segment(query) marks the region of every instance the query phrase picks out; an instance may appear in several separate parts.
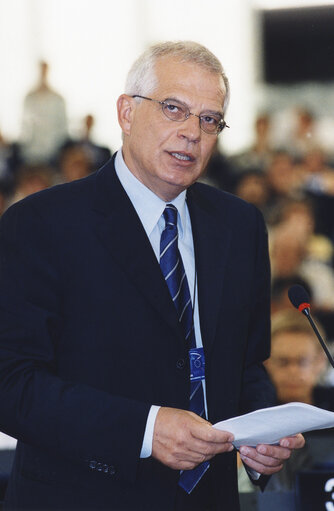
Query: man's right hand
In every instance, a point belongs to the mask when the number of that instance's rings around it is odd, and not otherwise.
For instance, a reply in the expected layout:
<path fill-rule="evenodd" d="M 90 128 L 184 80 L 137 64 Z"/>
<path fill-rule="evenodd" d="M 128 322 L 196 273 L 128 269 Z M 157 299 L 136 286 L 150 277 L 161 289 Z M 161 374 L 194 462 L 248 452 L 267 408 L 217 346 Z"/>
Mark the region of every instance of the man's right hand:
<path fill-rule="evenodd" d="M 214 457 L 217 453 L 229 452 L 233 450 L 232 442 L 234 438 L 231 433 L 214 429 L 210 423 L 192 412 L 173 408 L 161 407 L 157 415 L 154 428 L 152 452 L 152 456 L 171 468 L 178 470 L 190 470 L 194 468 L 199 464 Z"/>

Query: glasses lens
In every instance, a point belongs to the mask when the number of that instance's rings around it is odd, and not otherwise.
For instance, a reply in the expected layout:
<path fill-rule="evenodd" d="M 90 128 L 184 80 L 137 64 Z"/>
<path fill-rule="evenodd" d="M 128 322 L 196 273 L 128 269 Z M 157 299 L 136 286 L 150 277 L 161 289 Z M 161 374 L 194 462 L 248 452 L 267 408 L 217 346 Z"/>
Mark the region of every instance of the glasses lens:
<path fill-rule="evenodd" d="M 186 106 L 174 100 L 165 100 L 162 104 L 162 108 L 165 115 L 170 119 L 174 121 L 182 121 L 186 119 L 189 115 L 189 112 Z"/>
<path fill-rule="evenodd" d="M 225 126 L 225 122 L 222 120 L 220 116 L 212 114 L 205 114 L 200 116 L 200 119 L 201 127 L 206 133 L 213 134 L 220 133 Z"/>

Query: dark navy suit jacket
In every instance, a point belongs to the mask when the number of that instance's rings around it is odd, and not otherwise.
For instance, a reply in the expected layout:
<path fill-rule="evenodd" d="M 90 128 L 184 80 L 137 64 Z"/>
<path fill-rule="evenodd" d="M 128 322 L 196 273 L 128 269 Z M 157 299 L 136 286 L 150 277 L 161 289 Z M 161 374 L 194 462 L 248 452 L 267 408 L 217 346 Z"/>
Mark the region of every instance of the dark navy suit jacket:
<path fill-rule="evenodd" d="M 151 458 L 139 459 L 147 415 L 152 404 L 187 409 L 189 401 L 189 371 L 187 350 L 172 302 L 158 263 L 138 216 L 120 183 L 111 159 L 100 171 L 82 180 L 55 187 L 27 198 L 9 209 L 3 216 L 0 227 L 0 426 L 3 431 L 18 438 L 16 457 L 7 494 L 7 509 L 49 509 L 170 510 L 173 506 L 179 474 Z M 206 382 L 209 419 L 212 423 L 273 403 L 272 389 L 261 362 L 269 356 L 269 270 L 266 230 L 261 216 L 255 208 L 233 196 L 201 184 L 194 184 L 187 192 L 195 249 L 201 329 L 206 359 Z M 235 453 L 218 455 L 211 463 L 211 476 L 215 482 L 216 509 L 238 510 Z"/>

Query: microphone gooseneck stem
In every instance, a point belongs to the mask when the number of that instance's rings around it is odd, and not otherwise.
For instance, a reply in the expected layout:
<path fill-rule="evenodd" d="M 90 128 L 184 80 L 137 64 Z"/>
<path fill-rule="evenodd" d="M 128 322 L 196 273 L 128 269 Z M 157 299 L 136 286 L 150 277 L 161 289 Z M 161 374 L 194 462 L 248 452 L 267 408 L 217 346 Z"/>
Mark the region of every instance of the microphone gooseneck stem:
<path fill-rule="evenodd" d="M 320 334 L 316 325 L 313 320 L 309 309 L 305 308 L 302 312 L 307 318 L 310 324 L 320 343 L 329 361 L 333 368 L 334 368 L 334 361 L 323 339 Z"/>

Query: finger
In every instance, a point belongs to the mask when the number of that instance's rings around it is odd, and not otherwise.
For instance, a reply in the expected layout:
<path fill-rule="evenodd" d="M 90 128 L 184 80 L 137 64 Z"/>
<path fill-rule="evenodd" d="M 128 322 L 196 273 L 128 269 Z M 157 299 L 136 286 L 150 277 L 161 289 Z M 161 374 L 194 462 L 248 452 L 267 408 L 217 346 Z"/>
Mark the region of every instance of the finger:
<path fill-rule="evenodd" d="M 282 438 L 280 441 L 280 445 L 287 448 L 292 449 L 299 449 L 305 446 L 305 440 L 302 434 L 298 434 L 296 435 Z"/>
<path fill-rule="evenodd" d="M 229 452 L 233 451 L 234 447 L 232 443 L 213 444 L 202 442 L 196 442 L 198 441 L 192 443 L 188 450 L 184 451 L 180 453 L 180 460 L 198 464 L 204 461 L 207 461 L 211 459 L 216 455 L 220 453 Z"/>
<path fill-rule="evenodd" d="M 234 448 L 232 444 L 224 444 L 224 448 L 214 449 L 206 444 L 201 444 L 197 447 L 192 444 L 189 446 L 183 446 L 179 448 L 175 447 L 172 449 L 163 449 L 161 455 L 163 458 L 170 466 L 174 466 L 179 469 L 191 469 L 203 462 L 212 459 L 217 453 L 233 450 Z"/>
<path fill-rule="evenodd" d="M 219 430 L 213 427 L 211 423 L 202 417 L 192 412 L 187 411 L 188 416 L 194 419 L 193 423 L 192 421 L 191 433 L 193 437 L 203 441 L 213 443 L 220 444 L 226 442 L 230 442 L 230 443 L 234 440 L 234 436 L 231 432 L 223 431 Z"/>
<path fill-rule="evenodd" d="M 271 475 L 278 472 L 282 469 L 283 465 L 282 463 L 274 466 L 263 465 L 260 461 L 251 458 L 245 455 L 240 455 L 240 456 L 242 460 L 245 464 L 259 473 L 265 475 Z"/>
<path fill-rule="evenodd" d="M 288 448 L 282 446 L 278 446 L 261 444 L 256 447 L 256 452 L 265 457 L 268 457 L 275 458 L 279 460 L 284 460 L 289 459 L 289 458 L 291 454 L 291 450 Z"/>
<path fill-rule="evenodd" d="M 217 454 L 227 452 L 233 451 L 234 447 L 232 443 L 228 442 L 223 442 L 219 443 L 215 442 L 207 442 L 194 438 L 194 439 L 191 445 L 191 450 L 201 455 L 204 455 L 207 459 L 211 458 Z"/>
<path fill-rule="evenodd" d="M 289 458 L 291 452 L 287 449 L 279 448 L 277 449 L 282 449 L 282 452 L 278 450 L 274 451 L 270 449 L 262 449 L 258 450 L 259 447 L 263 447 L 267 448 L 273 446 L 258 446 L 257 448 L 245 447 L 244 446 L 240 448 L 240 453 L 241 457 L 244 456 L 260 464 L 265 467 L 272 468 L 280 466 L 284 460 Z M 267 452 L 267 454 L 264 453 Z"/>
<path fill-rule="evenodd" d="M 206 442 L 214 444 L 219 444 L 227 442 L 231 443 L 234 439 L 234 435 L 230 432 L 218 430 L 213 427 L 207 421 L 203 421 L 206 423 L 194 423 L 194 428 L 192 429 L 192 433 L 193 437 Z"/>

